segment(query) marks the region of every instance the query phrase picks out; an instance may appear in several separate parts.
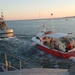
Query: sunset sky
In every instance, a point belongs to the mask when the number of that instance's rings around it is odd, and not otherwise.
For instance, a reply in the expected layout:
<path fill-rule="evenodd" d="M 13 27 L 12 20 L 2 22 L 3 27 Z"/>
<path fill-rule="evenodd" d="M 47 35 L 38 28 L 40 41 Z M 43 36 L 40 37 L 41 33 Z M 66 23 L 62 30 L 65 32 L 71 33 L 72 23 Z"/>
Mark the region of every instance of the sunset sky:
<path fill-rule="evenodd" d="M 51 13 L 53 13 L 53 18 L 60 17 L 71 16 L 75 16 L 75 0 L 0 0 L 0 10 L 1 8 L 2 9 L 6 20 L 13 20 L 28 19 L 33 19 L 46 18 L 50 18 L 51 17 Z M 1 13 L 1 10 L 0 11 Z"/>

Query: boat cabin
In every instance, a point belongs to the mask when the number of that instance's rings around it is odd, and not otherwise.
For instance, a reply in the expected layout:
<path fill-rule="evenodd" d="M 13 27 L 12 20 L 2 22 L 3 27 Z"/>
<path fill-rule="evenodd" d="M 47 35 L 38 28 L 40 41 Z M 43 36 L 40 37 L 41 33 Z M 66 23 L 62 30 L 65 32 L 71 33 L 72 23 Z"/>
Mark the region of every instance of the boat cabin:
<path fill-rule="evenodd" d="M 4 30 L 7 29 L 6 24 L 4 21 L 0 21 L 0 30 Z"/>
<path fill-rule="evenodd" d="M 47 34 L 41 37 L 38 37 L 42 43 L 44 45 L 50 48 L 50 49 L 54 49 L 59 50 L 64 52 L 68 52 L 70 50 L 74 48 L 75 43 L 74 39 L 70 38 L 70 35 L 61 33 L 54 33 L 52 34 Z"/>

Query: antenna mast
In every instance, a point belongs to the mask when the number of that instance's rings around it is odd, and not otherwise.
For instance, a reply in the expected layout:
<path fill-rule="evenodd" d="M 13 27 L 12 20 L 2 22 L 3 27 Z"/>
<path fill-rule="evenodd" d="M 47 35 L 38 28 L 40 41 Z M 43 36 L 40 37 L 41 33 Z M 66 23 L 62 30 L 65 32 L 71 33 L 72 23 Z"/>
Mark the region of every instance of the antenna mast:
<path fill-rule="evenodd" d="M 1 11 L 1 18 L 4 19 L 3 12 L 2 8 Z"/>
<path fill-rule="evenodd" d="M 43 25 L 44 29 L 44 32 L 46 32 L 46 24 Z"/>

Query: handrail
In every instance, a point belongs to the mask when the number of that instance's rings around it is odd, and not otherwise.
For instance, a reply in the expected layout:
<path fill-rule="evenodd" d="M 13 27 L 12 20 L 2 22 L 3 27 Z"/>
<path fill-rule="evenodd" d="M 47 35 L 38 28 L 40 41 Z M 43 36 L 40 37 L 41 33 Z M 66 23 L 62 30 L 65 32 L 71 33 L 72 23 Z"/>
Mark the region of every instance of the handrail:
<path fill-rule="evenodd" d="M 22 62 L 26 63 L 24 60 L 26 59 L 20 56 L 17 57 L 14 55 L 9 54 L 3 51 L 0 51 L 0 53 L 4 53 L 5 55 L 5 61 L 6 67 L 6 71 L 8 71 L 8 65 L 9 67 L 8 63 L 7 56 L 8 55 L 18 60 L 19 60 L 19 66 L 21 67 L 19 67 L 21 71 L 22 67 Z"/>

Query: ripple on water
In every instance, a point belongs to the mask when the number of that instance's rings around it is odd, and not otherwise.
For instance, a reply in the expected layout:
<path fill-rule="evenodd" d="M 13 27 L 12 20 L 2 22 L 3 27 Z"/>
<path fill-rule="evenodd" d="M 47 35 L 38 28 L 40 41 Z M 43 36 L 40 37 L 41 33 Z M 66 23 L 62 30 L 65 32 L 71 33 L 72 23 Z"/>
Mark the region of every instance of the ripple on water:
<path fill-rule="evenodd" d="M 12 63 L 12 65 L 17 66 L 15 67 L 19 68 L 19 60 L 23 61 L 22 62 L 22 67 L 25 68 L 36 68 L 34 67 L 40 68 L 38 67 L 47 68 L 69 68 L 73 63 L 74 62 L 67 60 L 69 59 L 61 59 L 51 55 L 51 54 L 46 53 L 42 51 L 35 45 L 33 43 L 31 40 L 25 38 L 25 41 L 23 38 L 23 40 L 19 38 L 12 38 L 14 39 L 10 39 L 0 40 L 0 51 L 6 52 L 8 55 L 8 61 Z M 0 53 L 0 62 L 1 62 L 5 63 L 4 56 L 4 54 Z M 1 59 L 2 58 L 4 59 Z"/>

